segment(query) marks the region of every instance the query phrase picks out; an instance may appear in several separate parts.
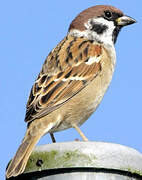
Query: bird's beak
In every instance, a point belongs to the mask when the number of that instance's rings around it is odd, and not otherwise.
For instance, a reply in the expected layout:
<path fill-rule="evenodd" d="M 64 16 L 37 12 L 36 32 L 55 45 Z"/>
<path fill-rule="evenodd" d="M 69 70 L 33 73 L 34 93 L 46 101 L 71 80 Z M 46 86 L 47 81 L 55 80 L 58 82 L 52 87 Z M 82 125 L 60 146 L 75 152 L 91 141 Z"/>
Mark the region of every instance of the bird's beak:
<path fill-rule="evenodd" d="M 118 26 L 126 26 L 131 24 L 136 23 L 136 20 L 128 16 L 125 15 L 116 19 L 116 22 Z"/>

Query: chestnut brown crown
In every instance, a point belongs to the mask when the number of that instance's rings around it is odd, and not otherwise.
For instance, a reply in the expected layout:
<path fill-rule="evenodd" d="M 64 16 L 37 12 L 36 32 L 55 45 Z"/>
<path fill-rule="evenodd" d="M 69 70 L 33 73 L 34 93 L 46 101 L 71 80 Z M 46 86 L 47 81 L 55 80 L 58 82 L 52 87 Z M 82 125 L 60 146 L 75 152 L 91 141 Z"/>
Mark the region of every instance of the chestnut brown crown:
<path fill-rule="evenodd" d="M 122 11 L 112 6 L 104 5 L 96 5 L 98 6 L 94 6 L 87 9 L 83 11 L 74 19 L 70 25 L 69 30 L 69 31 L 73 29 L 78 29 L 76 30 L 84 31 L 86 29 L 84 25 L 89 19 L 97 17 L 104 17 L 106 19 L 113 21 L 120 17 L 122 17 L 124 15 Z M 109 13 L 111 13 L 111 17 L 109 17 Z"/>

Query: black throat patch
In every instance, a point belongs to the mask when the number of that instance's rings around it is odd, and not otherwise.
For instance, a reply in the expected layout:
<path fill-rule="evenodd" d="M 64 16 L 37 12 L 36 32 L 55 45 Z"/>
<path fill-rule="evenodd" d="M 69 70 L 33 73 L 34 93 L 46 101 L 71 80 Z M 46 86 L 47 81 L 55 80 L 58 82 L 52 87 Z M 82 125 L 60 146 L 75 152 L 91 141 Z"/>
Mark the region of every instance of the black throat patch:
<path fill-rule="evenodd" d="M 112 39 L 112 40 L 114 43 L 115 44 L 119 33 L 121 29 L 121 27 L 120 26 L 116 26 L 113 32 Z"/>
<path fill-rule="evenodd" d="M 98 34 L 102 34 L 109 28 L 107 26 L 100 23 L 97 23 L 91 22 L 92 27 L 91 30 L 96 32 Z"/>

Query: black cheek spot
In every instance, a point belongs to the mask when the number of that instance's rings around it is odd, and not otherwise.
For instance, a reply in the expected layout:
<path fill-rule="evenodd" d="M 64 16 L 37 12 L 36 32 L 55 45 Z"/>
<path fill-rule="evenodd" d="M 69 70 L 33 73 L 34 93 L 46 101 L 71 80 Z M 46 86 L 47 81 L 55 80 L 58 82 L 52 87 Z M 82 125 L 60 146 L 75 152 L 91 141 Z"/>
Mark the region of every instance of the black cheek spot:
<path fill-rule="evenodd" d="M 98 34 L 103 34 L 103 32 L 105 32 L 108 28 L 106 25 L 94 23 L 93 25 L 92 23 L 92 29 L 90 30 L 94 31 Z"/>

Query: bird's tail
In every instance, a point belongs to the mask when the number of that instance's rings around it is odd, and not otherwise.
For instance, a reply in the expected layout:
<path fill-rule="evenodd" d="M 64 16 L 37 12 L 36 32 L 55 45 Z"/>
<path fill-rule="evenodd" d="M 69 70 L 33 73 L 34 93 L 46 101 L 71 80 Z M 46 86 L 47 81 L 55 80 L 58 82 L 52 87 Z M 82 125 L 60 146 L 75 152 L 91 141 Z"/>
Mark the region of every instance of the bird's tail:
<path fill-rule="evenodd" d="M 20 174 L 24 171 L 26 165 L 29 157 L 36 143 L 37 143 L 41 136 L 37 135 L 39 136 L 29 136 L 24 139 L 22 143 L 18 149 L 16 154 L 15 156 L 8 166 L 7 170 L 6 171 L 6 177 L 8 178 L 12 176 L 16 176 Z"/>
<path fill-rule="evenodd" d="M 22 171 L 24 171 L 28 160 L 30 155 L 31 155 L 32 151 L 34 148 L 34 147 L 41 137 L 44 135 L 43 132 L 44 131 L 36 132 L 35 134 L 31 135 L 31 132 L 30 134 L 28 129 L 25 136 L 25 137 L 22 142 L 16 153 L 16 154 L 8 166 L 8 167 L 6 171 L 6 178 L 10 178 L 10 177 L 19 175 L 20 174 L 24 172 Z M 40 132 L 41 132 L 42 132 L 41 134 Z"/>

